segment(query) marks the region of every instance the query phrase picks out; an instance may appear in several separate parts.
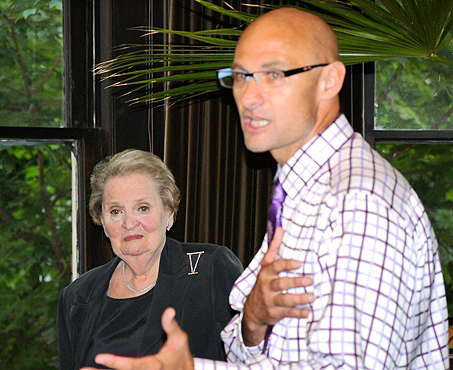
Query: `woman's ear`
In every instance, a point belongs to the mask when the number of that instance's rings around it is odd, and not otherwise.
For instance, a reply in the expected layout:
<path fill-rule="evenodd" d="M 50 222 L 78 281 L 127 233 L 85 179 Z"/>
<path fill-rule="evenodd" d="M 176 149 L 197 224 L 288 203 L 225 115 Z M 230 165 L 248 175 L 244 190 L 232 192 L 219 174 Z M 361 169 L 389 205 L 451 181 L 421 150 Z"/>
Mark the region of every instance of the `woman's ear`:
<path fill-rule="evenodd" d="M 170 212 L 167 218 L 167 228 L 166 226 L 167 231 L 169 231 L 173 225 L 174 221 L 174 212 Z"/>
<path fill-rule="evenodd" d="M 337 96 L 342 88 L 346 72 L 344 64 L 339 61 L 335 61 L 326 66 L 323 72 L 322 77 L 323 79 L 321 95 L 321 100 L 329 100 Z"/>
<path fill-rule="evenodd" d="M 104 222 L 102 217 L 101 215 L 100 220 L 101 224 L 103 228 L 105 234 L 108 239 L 109 237 L 109 236 L 105 228 Z"/>

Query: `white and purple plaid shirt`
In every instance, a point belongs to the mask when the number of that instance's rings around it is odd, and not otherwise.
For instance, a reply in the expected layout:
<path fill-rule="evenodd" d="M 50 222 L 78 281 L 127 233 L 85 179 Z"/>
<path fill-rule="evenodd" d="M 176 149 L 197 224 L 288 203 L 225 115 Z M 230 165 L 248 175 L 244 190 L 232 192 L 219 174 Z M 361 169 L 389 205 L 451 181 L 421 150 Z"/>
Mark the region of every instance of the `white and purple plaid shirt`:
<path fill-rule="evenodd" d="M 283 207 L 282 222 L 285 233 L 278 257 L 303 261 L 300 270 L 286 273 L 287 276 L 306 275 L 313 277 L 313 286 L 297 289 L 291 292 L 315 292 L 315 301 L 310 305 L 311 313 L 307 319 L 284 318 L 274 326 L 263 355 L 263 344 L 255 347 L 245 347 L 241 333 L 242 311 L 245 301 L 253 286 L 260 268 L 260 263 L 268 247 L 267 235 L 255 257 L 236 282 L 230 294 L 230 302 L 233 308 L 241 312 L 227 325 L 222 334 L 230 364 L 195 358 L 195 369 L 306 369 L 445 369 L 449 367 L 448 350 L 448 319 L 444 283 L 436 239 L 425 211 L 416 194 L 401 174 L 372 149 L 351 127 L 344 116 L 340 116 L 333 124 L 303 147 L 283 166 L 278 168 L 277 175 L 287 194 Z"/>

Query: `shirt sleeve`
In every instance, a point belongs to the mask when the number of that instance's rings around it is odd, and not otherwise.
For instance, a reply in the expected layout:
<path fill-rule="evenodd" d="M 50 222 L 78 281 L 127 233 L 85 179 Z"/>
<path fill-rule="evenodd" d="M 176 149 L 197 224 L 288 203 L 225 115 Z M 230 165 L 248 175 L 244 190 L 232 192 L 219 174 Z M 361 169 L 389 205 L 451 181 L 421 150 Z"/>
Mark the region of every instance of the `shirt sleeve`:
<path fill-rule="evenodd" d="M 349 194 L 330 209 L 323 235 L 313 252 L 314 256 L 309 263 L 316 264 L 314 279 L 315 302 L 311 306 L 312 311 L 307 319 L 283 319 L 274 328 L 266 354 L 261 354 L 262 346 L 246 347 L 243 342 L 241 332 L 242 313 L 235 316 L 222 333 L 229 363 L 217 363 L 196 359 L 196 369 L 340 369 L 377 368 L 393 369 L 421 354 L 432 369 L 444 368 L 446 360 L 445 326 L 442 303 L 434 313 L 430 308 L 435 295 L 440 296 L 439 302 L 443 302 L 441 271 L 435 238 L 424 211 L 404 217 L 380 198 L 371 194 Z M 256 280 L 260 262 L 268 246 L 265 240 L 266 247 L 262 247 L 249 266 L 236 282 L 230 296 L 230 304 L 241 312 L 246 298 Z M 299 356 L 296 361 L 282 361 L 280 355 L 283 351 L 287 353 L 286 357 Z M 301 348 L 305 348 L 304 355 L 300 357 Z M 276 331 L 285 326 L 281 332 Z"/>
<path fill-rule="evenodd" d="M 247 363 L 252 358 L 262 354 L 263 350 L 263 342 L 256 346 L 249 347 L 245 345 L 242 335 L 242 325 L 243 313 L 241 310 L 230 322 L 221 333 L 221 336 L 224 343 L 228 361 L 234 363 Z"/>
<path fill-rule="evenodd" d="M 393 369 L 418 356 L 423 349 L 422 340 L 431 319 L 431 304 L 437 271 L 441 271 L 437 251 L 437 244 L 424 211 L 412 215 L 398 212 L 379 197 L 370 194 L 352 193 L 342 199 L 330 217 L 330 225 L 326 230 L 326 238 L 319 247 L 315 261 L 319 264 L 319 273 L 314 277 L 315 301 L 312 307 L 312 315 L 308 318 L 306 327 L 307 363 L 320 365 L 324 368 L 378 368 Z M 433 369 L 444 368 L 439 343 L 435 343 L 432 357 L 427 361 Z M 437 342 L 440 338 L 431 338 L 432 343 Z M 410 361 L 405 367 L 411 367 Z"/>
<path fill-rule="evenodd" d="M 247 347 L 244 343 L 242 336 L 242 321 L 244 304 L 256 281 L 256 278 L 260 269 L 260 264 L 263 257 L 267 250 L 267 237 L 263 242 L 262 246 L 248 266 L 239 277 L 234 284 L 229 297 L 230 304 L 233 310 L 239 312 L 228 324 L 224 329 L 221 334 L 222 339 L 224 343 L 226 355 L 228 362 L 237 363 L 246 363 L 248 359 L 253 357 L 262 352 L 262 346 L 251 347 Z"/>
<path fill-rule="evenodd" d="M 242 263 L 232 251 L 226 247 L 223 246 L 216 249 L 213 256 L 211 263 L 212 299 L 212 306 L 218 308 L 215 312 L 216 322 L 220 323 L 220 330 L 224 328 L 233 317 L 234 313 L 230 308 L 228 298 L 234 284 L 234 283 L 243 271 Z"/>

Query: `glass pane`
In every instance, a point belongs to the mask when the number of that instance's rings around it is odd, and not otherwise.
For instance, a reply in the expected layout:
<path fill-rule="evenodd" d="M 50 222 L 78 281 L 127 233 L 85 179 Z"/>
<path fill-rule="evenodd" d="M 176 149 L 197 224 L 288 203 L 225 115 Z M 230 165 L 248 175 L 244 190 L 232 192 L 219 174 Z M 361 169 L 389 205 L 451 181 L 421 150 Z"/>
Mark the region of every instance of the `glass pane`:
<path fill-rule="evenodd" d="M 62 23 L 62 0 L 16 1 L 0 0 L 0 126 L 15 126 L 56 127 L 63 126 L 63 52 Z"/>
<path fill-rule="evenodd" d="M 57 369 L 56 309 L 59 293 L 71 280 L 71 152 L 65 144 L 53 145 L 0 147 L 0 298 L 0 364 L 2 369 Z"/>
<path fill-rule="evenodd" d="M 376 63 L 375 129 L 449 130 L 453 129 L 453 70 L 451 66 L 429 60 L 420 59 L 401 58 Z M 444 41 L 439 55 L 452 61 L 453 49 L 453 30 Z"/>
<path fill-rule="evenodd" d="M 425 207 L 437 237 L 447 292 L 448 307 L 449 315 L 453 317 L 453 144 L 377 144 L 377 150 L 397 168 L 406 178 L 416 191 Z"/>

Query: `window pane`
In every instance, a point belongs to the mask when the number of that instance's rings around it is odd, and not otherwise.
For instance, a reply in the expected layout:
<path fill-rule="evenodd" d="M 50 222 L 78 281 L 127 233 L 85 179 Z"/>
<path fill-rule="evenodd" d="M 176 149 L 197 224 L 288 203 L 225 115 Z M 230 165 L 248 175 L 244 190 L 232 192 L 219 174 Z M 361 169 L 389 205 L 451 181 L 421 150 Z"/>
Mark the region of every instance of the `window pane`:
<path fill-rule="evenodd" d="M 15 126 L 56 127 L 63 126 L 63 73 L 62 0 L 18 1 L 0 1 L 0 126 Z"/>
<path fill-rule="evenodd" d="M 0 147 L 0 291 L 0 359 L 1 369 L 57 369 L 56 309 L 59 293 L 71 280 L 71 152 L 65 144 L 53 145 Z"/>
<path fill-rule="evenodd" d="M 376 62 L 376 85 L 375 108 L 375 129 L 398 129 L 449 130 L 453 129 L 453 67 L 429 60 L 419 59 L 402 58 L 386 61 Z M 452 61 L 453 49 L 452 30 L 442 44 L 443 48 L 438 54 Z"/>
<path fill-rule="evenodd" d="M 386 158 L 402 173 L 415 189 L 425 207 L 437 237 L 447 292 L 449 316 L 453 316 L 453 144 L 377 144 L 377 150 Z"/>

